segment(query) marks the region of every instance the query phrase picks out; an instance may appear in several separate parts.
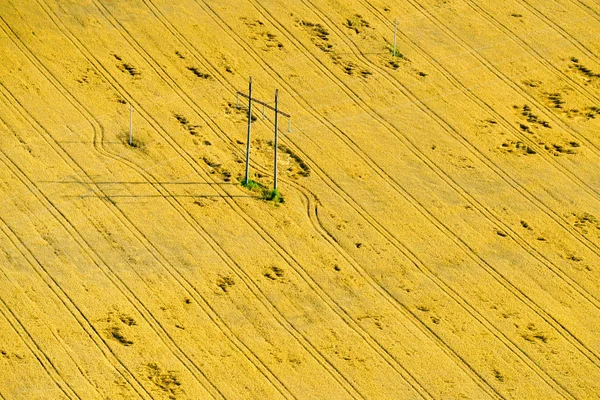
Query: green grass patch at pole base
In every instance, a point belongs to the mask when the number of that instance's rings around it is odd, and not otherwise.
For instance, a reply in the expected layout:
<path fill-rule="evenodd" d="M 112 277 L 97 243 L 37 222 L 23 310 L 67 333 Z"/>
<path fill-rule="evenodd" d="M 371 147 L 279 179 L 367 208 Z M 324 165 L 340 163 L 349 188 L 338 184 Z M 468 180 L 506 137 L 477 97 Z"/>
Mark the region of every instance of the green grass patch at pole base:
<path fill-rule="evenodd" d="M 247 182 L 242 181 L 241 184 L 244 187 L 252 191 L 264 191 L 266 188 L 261 184 L 260 183 L 249 179 Z"/>
<path fill-rule="evenodd" d="M 284 203 L 284 198 L 282 194 L 276 189 L 269 189 L 260 183 L 252 180 L 248 180 L 248 182 L 241 182 L 242 186 L 254 192 L 260 192 L 261 199 L 268 201 L 272 201 L 276 204 Z"/>
<path fill-rule="evenodd" d="M 285 202 L 284 201 L 284 199 L 279 190 L 275 189 L 270 190 L 266 189 L 264 191 L 263 189 L 262 197 L 263 199 L 268 201 L 272 201 L 277 204 Z"/>

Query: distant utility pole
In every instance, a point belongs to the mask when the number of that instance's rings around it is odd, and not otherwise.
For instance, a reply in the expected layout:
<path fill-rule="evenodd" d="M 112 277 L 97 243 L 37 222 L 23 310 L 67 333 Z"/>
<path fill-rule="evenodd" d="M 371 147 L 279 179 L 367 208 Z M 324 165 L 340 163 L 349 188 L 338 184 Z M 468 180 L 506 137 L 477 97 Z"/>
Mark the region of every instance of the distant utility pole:
<path fill-rule="evenodd" d="M 396 43 L 397 29 L 398 21 L 399 20 L 395 19 L 394 24 L 394 30 L 393 47 L 393 57 L 396 57 L 397 52 L 396 49 Z"/>
<path fill-rule="evenodd" d="M 130 128 L 129 141 L 129 145 L 132 146 L 133 146 L 133 140 L 132 123 L 132 117 L 133 111 L 131 103 L 130 106 Z"/>
<path fill-rule="evenodd" d="M 263 116 L 265 108 L 275 111 L 275 117 L 274 158 L 274 190 L 277 190 L 277 162 L 278 140 L 278 116 L 282 115 L 288 118 L 288 132 L 291 132 L 291 115 L 278 110 L 278 91 L 276 88 L 275 97 L 275 108 L 266 103 L 252 97 L 252 79 L 250 76 L 249 85 L 249 95 L 238 91 L 236 94 L 236 105 L 239 104 L 238 100 L 239 96 L 247 98 L 249 102 L 248 107 L 248 128 L 246 152 L 246 166 L 244 184 L 248 185 L 249 177 L 249 165 L 250 153 L 251 133 L 252 111 L 252 102 L 257 103 L 263 106 Z"/>

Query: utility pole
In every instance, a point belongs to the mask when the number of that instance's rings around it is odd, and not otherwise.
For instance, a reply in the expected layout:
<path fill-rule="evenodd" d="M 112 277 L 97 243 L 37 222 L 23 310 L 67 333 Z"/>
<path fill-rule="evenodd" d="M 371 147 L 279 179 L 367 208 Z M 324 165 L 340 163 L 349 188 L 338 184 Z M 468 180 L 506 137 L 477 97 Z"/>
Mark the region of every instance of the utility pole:
<path fill-rule="evenodd" d="M 246 156 L 246 160 L 245 177 L 244 184 L 247 185 L 249 181 L 249 162 L 250 152 L 251 130 L 251 126 L 252 120 L 251 122 L 252 112 L 252 77 L 250 77 L 249 82 L 249 94 L 248 98 L 249 102 L 248 109 L 248 122 L 247 139 Z"/>
<path fill-rule="evenodd" d="M 131 103 L 130 106 L 130 128 L 129 141 L 129 145 L 132 146 L 133 146 L 133 140 L 132 123 L 132 117 L 133 111 Z"/>
<path fill-rule="evenodd" d="M 278 139 L 278 89 L 276 89 L 275 94 L 275 105 L 274 134 L 274 191 L 278 190 L 277 189 L 277 167 Z"/>
<path fill-rule="evenodd" d="M 394 24 L 394 30 L 393 47 L 393 57 L 396 57 L 397 52 L 396 51 L 396 37 L 398 21 L 399 20 L 395 19 Z"/>
<path fill-rule="evenodd" d="M 247 98 L 249 102 L 248 109 L 248 130 L 246 154 L 246 170 L 245 174 L 244 185 L 247 185 L 249 181 L 249 167 L 250 151 L 251 133 L 252 103 L 257 103 L 263 106 L 263 116 L 264 114 L 264 109 L 267 109 L 275 111 L 275 127 L 274 150 L 274 189 L 277 190 L 277 163 L 278 141 L 278 118 L 280 114 L 288 119 L 288 132 L 291 132 L 291 115 L 288 114 L 279 110 L 278 105 L 278 89 L 275 93 L 275 107 L 272 106 L 262 101 L 252 97 L 252 79 L 250 76 L 249 90 L 249 94 L 247 95 L 241 92 L 236 92 L 236 104 L 238 104 L 238 95 Z"/>

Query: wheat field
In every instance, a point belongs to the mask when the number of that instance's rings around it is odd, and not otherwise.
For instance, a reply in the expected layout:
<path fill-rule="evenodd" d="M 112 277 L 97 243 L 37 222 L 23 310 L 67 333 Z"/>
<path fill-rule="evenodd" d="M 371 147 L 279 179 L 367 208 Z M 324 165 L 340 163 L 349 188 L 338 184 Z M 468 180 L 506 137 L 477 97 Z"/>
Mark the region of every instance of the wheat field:
<path fill-rule="evenodd" d="M 600 399 L 600 2 L 592 0 L 237 0 L 1 0 L 0 11 L 0 399 L 559 399 Z M 254 99 L 273 107 L 275 90 L 279 90 L 279 115 L 278 192 L 274 192 L 274 112 L 256 102 L 252 105 L 249 180 L 245 186 L 249 76 L 252 80 Z"/>

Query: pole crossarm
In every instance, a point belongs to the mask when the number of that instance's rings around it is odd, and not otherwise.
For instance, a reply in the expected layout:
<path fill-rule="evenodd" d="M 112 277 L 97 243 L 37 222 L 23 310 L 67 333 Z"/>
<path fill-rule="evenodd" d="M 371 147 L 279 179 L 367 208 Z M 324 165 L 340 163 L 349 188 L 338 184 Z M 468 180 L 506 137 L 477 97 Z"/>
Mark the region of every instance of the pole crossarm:
<path fill-rule="evenodd" d="M 279 114 L 284 116 L 288 118 L 292 118 L 290 117 L 292 116 L 279 110 L 277 110 L 273 107 L 266 103 L 261 101 L 254 98 L 251 99 L 247 94 L 238 91 L 237 94 L 252 101 L 253 103 L 257 103 L 262 105 L 270 110 L 278 112 Z"/>

